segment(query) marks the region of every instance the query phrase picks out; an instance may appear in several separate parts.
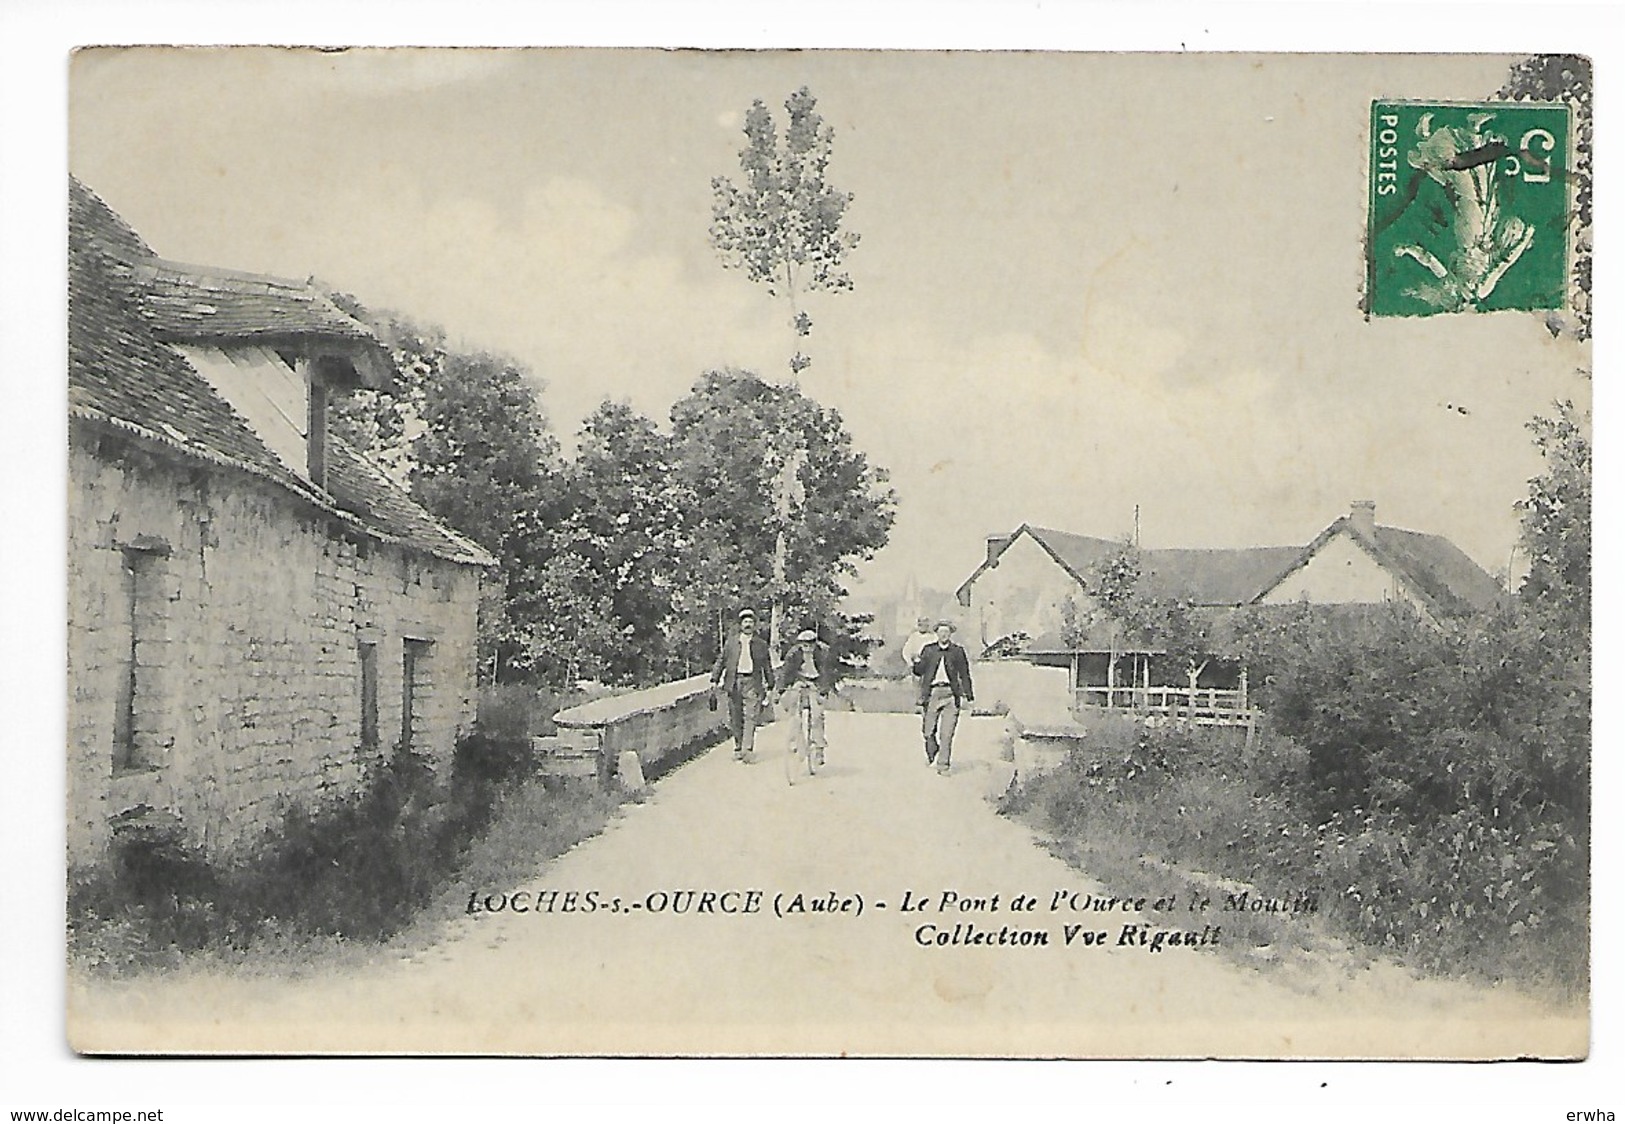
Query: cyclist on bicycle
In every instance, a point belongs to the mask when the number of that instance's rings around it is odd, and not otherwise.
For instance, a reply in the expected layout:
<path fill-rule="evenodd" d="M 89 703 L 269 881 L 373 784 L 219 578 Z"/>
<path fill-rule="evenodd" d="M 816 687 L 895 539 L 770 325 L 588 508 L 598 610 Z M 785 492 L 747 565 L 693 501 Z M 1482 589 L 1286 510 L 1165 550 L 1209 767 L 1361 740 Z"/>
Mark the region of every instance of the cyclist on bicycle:
<path fill-rule="evenodd" d="M 787 653 L 779 671 L 780 707 L 795 721 L 800 721 L 800 708 L 805 704 L 809 711 L 808 725 L 809 749 L 816 765 L 822 766 L 826 747 L 824 702 L 835 686 L 836 661 L 830 647 L 818 639 L 816 628 L 808 621 Z"/>

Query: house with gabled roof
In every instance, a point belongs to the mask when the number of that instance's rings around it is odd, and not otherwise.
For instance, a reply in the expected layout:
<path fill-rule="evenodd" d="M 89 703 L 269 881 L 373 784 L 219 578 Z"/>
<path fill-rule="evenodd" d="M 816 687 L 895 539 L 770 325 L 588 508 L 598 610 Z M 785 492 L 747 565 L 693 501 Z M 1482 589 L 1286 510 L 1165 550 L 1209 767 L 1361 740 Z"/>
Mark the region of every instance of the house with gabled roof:
<path fill-rule="evenodd" d="M 985 558 L 956 592 L 967 619 L 967 641 L 987 655 L 1017 655 L 1036 665 L 1067 667 L 1077 704 L 1158 709 L 1195 708 L 1199 699 L 1204 710 L 1247 709 L 1246 673 L 1239 661 L 1217 654 L 1173 667 L 1154 638 L 1136 634 L 1101 610 L 1091 593 L 1093 570 L 1125 551 L 1125 543 L 1023 524 L 1013 534 L 989 536 Z M 1506 596 L 1499 583 L 1443 536 L 1376 525 L 1374 503 L 1359 501 L 1306 545 L 1216 549 L 1137 549 L 1139 595 L 1178 606 L 1211 634 L 1222 633 L 1238 610 L 1258 606 L 1305 603 L 1328 608 L 1403 603 L 1433 624 L 1494 608 Z"/>
<path fill-rule="evenodd" d="M 482 579 L 495 560 L 482 548 L 438 522 L 326 425 L 328 402 L 358 387 L 388 389 L 395 373 L 390 353 L 367 325 L 344 311 L 316 284 L 166 261 L 87 187 L 70 182 L 69 290 L 68 753 L 70 866 L 94 865 L 120 826 L 157 820 L 217 858 L 227 856 L 276 826 L 291 807 L 313 808 L 354 791 L 396 747 L 411 748 L 444 773 L 474 714 L 476 616 Z"/>
<path fill-rule="evenodd" d="M 1305 602 L 1318 605 L 1405 602 L 1433 624 L 1496 608 L 1507 596 L 1500 584 L 1444 536 L 1376 525 L 1374 502 L 1357 501 L 1348 515 L 1335 520 L 1298 553 L 1296 558 L 1247 603 L 1261 605 Z"/>

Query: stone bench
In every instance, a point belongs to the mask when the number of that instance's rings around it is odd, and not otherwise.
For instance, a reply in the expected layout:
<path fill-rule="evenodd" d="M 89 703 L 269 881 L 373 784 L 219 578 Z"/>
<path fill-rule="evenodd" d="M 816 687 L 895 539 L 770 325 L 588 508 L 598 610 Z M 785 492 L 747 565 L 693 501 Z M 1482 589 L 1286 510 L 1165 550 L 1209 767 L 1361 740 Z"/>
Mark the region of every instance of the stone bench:
<path fill-rule="evenodd" d="M 1087 728 L 1079 723 L 1067 721 L 1052 721 L 1040 723 L 1026 723 L 1014 714 L 1007 720 L 1005 734 L 1008 759 L 1013 761 L 1017 777 L 1030 779 L 1057 767 L 1088 735 Z"/>
<path fill-rule="evenodd" d="M 557 735 L 533 740 L 542 772 L 551 775 L 595 776 L 607 785 L 625 771 L 620 768 L 623 754 L 634 754 L 642 775 L 655 776 L 700 748 L 717 743 L 726 731 L 726 709 L 709 710 L 710 677 L 702 674 L 648 688 L 602 698 L 560 711 L 554 717 Z M 636 788 L 639 782 L 629 775 L 626 779 Z"/>

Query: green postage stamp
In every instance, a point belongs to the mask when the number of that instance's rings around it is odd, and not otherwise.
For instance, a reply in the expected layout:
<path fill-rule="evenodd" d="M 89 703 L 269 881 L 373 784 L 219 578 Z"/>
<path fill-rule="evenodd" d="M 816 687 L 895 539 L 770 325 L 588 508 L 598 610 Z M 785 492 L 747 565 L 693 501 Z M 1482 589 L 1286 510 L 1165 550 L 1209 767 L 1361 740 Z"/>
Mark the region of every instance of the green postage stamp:
<path fill-rule="evenodd" d="M 1447 312 L 1556 309 L 1565 305 L 1569 273 L 1570 135 L 1568 108 L 1564 105 L 1504 102 L 1470 104 L 1409 101 L 1374 101 L 1371 107 L 1367 255 L 1367 310 L 1374 316 L 1421 316 Z"/>

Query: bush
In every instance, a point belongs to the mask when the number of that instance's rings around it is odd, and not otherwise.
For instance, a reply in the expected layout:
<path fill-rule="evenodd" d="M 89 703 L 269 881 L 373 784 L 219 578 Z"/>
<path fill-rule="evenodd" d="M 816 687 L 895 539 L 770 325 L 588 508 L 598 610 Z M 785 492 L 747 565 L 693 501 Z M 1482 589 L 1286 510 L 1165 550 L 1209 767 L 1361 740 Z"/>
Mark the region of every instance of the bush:
<path fill-rule="evenodd" d="M 568 704 L 562 695 L 547 688 L 524 684 L 503 684 L 482 688 L 478 701 L 476 726 L 490 739 L 498 742 L 525 741 L 534 736 L 547 736 L 556 732 L 552 718 L 560 708 Z"/>
<path fill-rule="evenodd" d="M 1497 979 L 1510 978 L 1568 997 L 1583 993 L 1588 976 L 1588 869 L 1586 839 L 1566 816 L 1457 803 L 1432 815 L 1418 812 L 1427 798 L 1419 788 L 1385 788 L 1381 774 L 1366 789 L 1385 794 L 1383 808 L 1360 807 L 1319 815 L 1325 770 L 1302 745 L 1267 727 L 1259 730 L 1249 751 L 1235 732 L 1206 727 L 1148 729 L 1139 723 L 1103 721 L 1057 769 L 1019 784 L 1003 808 L 1064 842 L 1086 870 L 1125 893 L 1143 893 L 1148 875 L 1142 856 L 1257 887 L 1262 894 L 1308 892 L 1318 900 L 1323 920 L 1343 936 L 1400 956 L 1419 969 Z M 1478 748 L 1463 741 L 1461 753 Z"/>
<path fill-rule="evenodd" d="M 459 789 L 465 785 L 479 786 L 511 783 L 533 774 L 537 764 L 532 738 L 555 734 L 554 716 L 561 707 L 561 696 L 546 689 L 524 684 L 504 684 L 483 689 L 479 697 L 475 732 L 457 747 L 454 762 L 454 783 Z"/>
<path fill-rule="evenodd" d="M 324 937 L 381 942 L 401 931 L 449 883 L 513 792 L 534 788 L 527 814 L 558 819 L 557 836 L 593 832 L 603 823 L 602 801 L 577 791 L 547 793 L 528 767 L 529 738 L 514 739 L 515 726 L 497 727 L 508 736 L 497 738 L 480 730 L 457 747 L 449 780 L 441 780 L 422 756 L 399 748 L 360 791 L 315 811 L 295 809 L 243 859 L 228 865 L 212 864 L 185 841 L 177 821 L 148 814 L 116 827 L 111 862 L 102 871 L 72 884 L 69 896 L 69 949 L 76 963 L 91 969 L 114 972 L 173 965 L 186 955 L 206 949 L 237 952 Z M 546 701 L 511 707 L 506 714 L 524 711 L 528 723 L 551 720 Z M 577 802 L 591 809 L 584 816 L 570 813 Z"/>
<path fill-rule="evenodd" d="M 1264 672 L 1257 697 L 1274 727 L 1307 749 L 1311 763 L 1298 792 L 1322 819 L 1357 808 L 1394 814 L 1418 825 L 1469 808 L 1527 828 L 1557 822 L 1582 835 L 1589 814 L 1590 664 L 1586 638 L 1555 630 L 1527 608 L 1436 629 L 1399 606 L 1337 621 L 1305 607 L 1294 617 L 1260 618 L 1244 636 L 1250 665 Z"/>
<path fill-rule="evenodd" d="M 221 876 L 196 849 L 183 841 L 177 821 L 143 808 L 114 821 L 110 861 L 104 869 L 70 882 L 68 897 L 68 948 L 74 960 L 96 970 L 119 971 L 174 964 L 183 955 L 235 930 L 235 925 L 211 904 L 225 892 Z"/>

